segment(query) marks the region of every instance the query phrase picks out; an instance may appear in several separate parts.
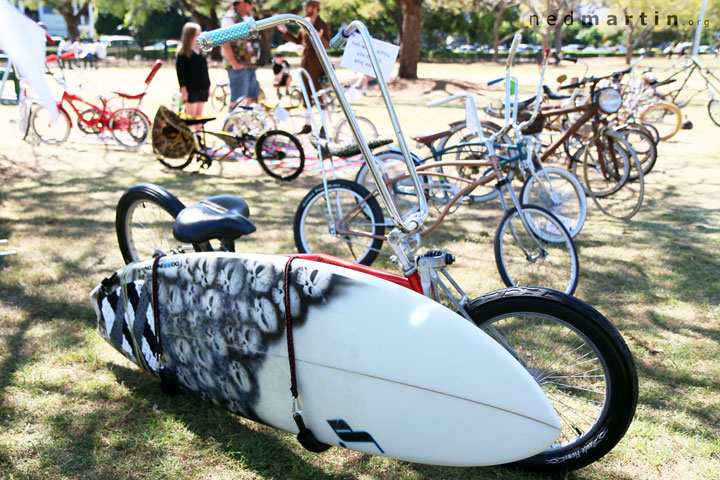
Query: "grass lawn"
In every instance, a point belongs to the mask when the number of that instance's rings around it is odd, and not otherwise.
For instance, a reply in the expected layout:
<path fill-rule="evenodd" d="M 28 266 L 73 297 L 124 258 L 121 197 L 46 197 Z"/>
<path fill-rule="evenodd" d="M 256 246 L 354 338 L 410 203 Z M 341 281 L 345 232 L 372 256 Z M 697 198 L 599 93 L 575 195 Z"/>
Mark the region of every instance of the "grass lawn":
<path fill-rule="evenodd" d="M 202 171 L 196 163 L 181 171 L 168 170 L 155 160 L 148 147 L 136 153 L 72 132 L 70 142 L 60 146 L 34 145 L 17 140 L 16 107 L 0 107 L 0 125 L 4 130 L 0 160 L 0 238 L 8 238 L 16 256 L 0 258 L 0 479 L 313 478 L 432 478 L 529 479 L 535 476 L 502 468 L 442 468 L 406 463 L 335 448 L 318 455 L 304 451 L 292 436 L 230 414 L 191 395 L 166 397 L 156 383 L 99 338 L 88 294 L 92 288 L 122 265 L 114 230 L 115 204 L 124 190 L 137 182 L 163 184 L 187 204 L 218 193 L 238 195 L 247 201 L 259 231 L 238 243 L 238 251 L 277 253 L 294 251 L 292 221 L 299 201 L 321 179 L 318 172 L 307 171 L 290 184 L 273 181 L 252 162 L 226 162 Z M 566 477 L 574 479 L 716 479 L 720 470 L 720 165 L 720 129 L 712 124 L 705 109 L 707 99 L 701 93 L 684 111 L 695 125 L 660 146 L 657 166 L 646 179 L 645 204 L 629 223 L 605 217 L 591 204 L 586 225 L 577 239 L 581 273 L 577 296 L 589 302 L 615 323 L 634 353 L 640 377 L 640 396 L 636 418 L 622 442 L 602 460 Z M 420 64 L 418 82 L 394 81 L 391 88 L 406 136 L 442 131 L 448 122 L 464 118 L 461 103 L 427 110 L 425 102 L 463 91 L 477 93 L 483 83 L 500 75 L 503 68 L 496 65 Z M 423 245 L 448 249 L 459 257 L 451 273 L 472 297 L 502 286 L 493 258 L 492 239 L 503 210 L 496 200 L 485 205 L 461 206 Z M 102 68 L 69 76 L 71 86 L 87 80 L 105 90 L 139 90 L 149 67 L 135 68 Z M 173 66 L 165 66 L 154 80 L 143 108 L 151 117 L 160 103 L 169 105 L 177 86 Z M 357 112 L 372 119 L 385 134 L 392 131 L 377 90 L 356 102 Z M 526 64 L 516 69 L 523 94 L 536 89 L 537 67 Z M 604 74 L 624 67 L 620 59 L 592 60 L 592 73 Z M 549 68 L 550 86 L 559 73 L 581 74 L 581 66 Z M 483 88 L 477 103 L 499 96 L 500 87 Z M 272 93 L 270 70 L 259 71 L 260 82 Z M 225 72 L 213 68 L 213 81 L 226 81 Z M 648 63 L 659 68 L 668 62 L 654 59 Z M 355 77 L 352 73 L 341 72 L 343 80 Z M 378 264 L 394 271 L 393 265 L 382 261 Z M 343 171 L 341 177 L 352 178 L 353 172 Z"/>

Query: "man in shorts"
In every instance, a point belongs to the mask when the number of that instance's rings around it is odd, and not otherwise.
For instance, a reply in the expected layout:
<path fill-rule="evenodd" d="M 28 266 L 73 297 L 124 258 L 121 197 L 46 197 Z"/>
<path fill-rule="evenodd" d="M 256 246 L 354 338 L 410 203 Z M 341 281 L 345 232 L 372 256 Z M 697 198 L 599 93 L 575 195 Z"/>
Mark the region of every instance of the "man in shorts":
<path fill-rule="evenodd" d="M 221 46 L 222 55 L 226 62 L 230 91 L 230 106 L 232 107 L 239 98 L 246 97 L 246 105 L 257 101 L 260 89 L 256 74 L 257 62 L 260 55 L 260 49 L 254 40 L 246 39 L 225 44 Z M 229 9 L 221 20 L 221 27 L 228 27 L 241 22 L 248 18 L 252 18 L 253 0 L 233 0 L 228 5 Z"/>
<path fill-rule="evenodd" d="M 295 43 L 302 44 L 304 48 L 301 61 L 301 67 L 305 69 L 308 73 L 316 90 L 321 90 L 320 78 L 324 73 L 322 66 L 306 32 L 302 29 L 297 35 L 290 32 L 285 25 L 281 24 L 277 28 L 281 33 L 284 39 Z M 303 3 L 306 21 L 307 20 L 311 23 L 317 32 L 325 49 L 329 48 L 331 25 L 319 16 L 320 6 L 320 0 L 307 0 Z M 298 134 L 305 134 L 311 131 L 309 116 L 308 114 L 305 126 Z M 309 94 L 310 88 L 306 78 L 304 76 L 302 79 Z M 309 110 L 311 106 L 306 106 Z"/>

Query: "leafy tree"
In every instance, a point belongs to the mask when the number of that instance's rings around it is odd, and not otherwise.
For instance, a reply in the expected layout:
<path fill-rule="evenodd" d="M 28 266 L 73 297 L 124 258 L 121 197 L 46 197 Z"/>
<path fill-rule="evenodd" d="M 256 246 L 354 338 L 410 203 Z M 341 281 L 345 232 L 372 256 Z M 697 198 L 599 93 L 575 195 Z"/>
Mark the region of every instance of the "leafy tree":
<path fill-rule="evenodd" d="M 110 13 L 102 12 L 97 15 L 95 22 L 95 31 L 100 35 L 123 34 L 129 34 L 130 30 L 124 25 L 123 19 Z"/>
<path fill-rule="evenodd" d="M 516 33 L 512 31 L 500 38 L 500 26 L 504 16 L 509 9 L 511 13 L 515 13 L 520 4 L 520 0 L 489 0 L 486 6 L 494 13 L 493 30 L 493 54 L 492 61 L 496 62 L 498 59 L 498 53 L 499 45 L 512 37 Z"/>
<path fill-rule="evenodd" d="M 78 1 L 68 0 L 42 0 L 42 4 L 52 8 L 62 16 L 66 23 L 68 33 L 68 37 L 72 40 L 79 38 L 80 32 L 78 27 L 82 16 L 87 14 L 91 0 L 82 0 Z M 28 0 L 24 2 L 24 6 L 38 9 L 39 0 Z"/>

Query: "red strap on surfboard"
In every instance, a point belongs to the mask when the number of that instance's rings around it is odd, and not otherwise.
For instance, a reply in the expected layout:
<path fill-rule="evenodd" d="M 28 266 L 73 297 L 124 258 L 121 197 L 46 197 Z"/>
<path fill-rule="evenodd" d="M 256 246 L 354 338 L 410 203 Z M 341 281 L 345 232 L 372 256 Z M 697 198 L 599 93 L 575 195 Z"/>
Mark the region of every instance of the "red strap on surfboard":
<path fill-rule="evenodd" d="M 291 378 L 291 393 L 294 399 L 297 400 L 298 394 L 293 337 L 290 295 L 290 277 L 292 261 L 298 257 L 290 257 L 285 265 L 283 273 L 283 293 L 284 313 L 288 351 L 288 356 Z M 297 401 L 294 406 L 293 419 L 297 426 L 299 431 L 296 438 L 303 447 L 310 451 L 317 453 L 322 452 L 330 448 L 332 446 L 319 441 L 305 424 L 301 412 L 297 406 Z"/>
<path fill-rule="evenodd" d="M 297 398 L 298 396 L 295 361 L 293 337 L 292 324 L 292 318 L 290 300 L 290 290 L 289 292 L 291 265 L 292 261 L 297 257 L 290 257 L 285 265 L 283 275 L 283 290 L 284 312 L 284 316 L 286 331 L 289 364 L 291 379 L 291 386 L 290 388 L 293 398 Z"/>

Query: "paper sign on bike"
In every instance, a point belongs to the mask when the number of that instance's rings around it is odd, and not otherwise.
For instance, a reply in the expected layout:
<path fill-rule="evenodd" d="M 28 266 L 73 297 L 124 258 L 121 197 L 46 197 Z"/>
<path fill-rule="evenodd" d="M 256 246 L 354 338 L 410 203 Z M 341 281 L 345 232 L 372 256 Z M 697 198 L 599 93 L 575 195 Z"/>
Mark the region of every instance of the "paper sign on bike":
<path fill-rule="evenodd" d="M 279 106 L 277 106 L 273 112 L 273 115 L 278 119 L 279 123 L 283 123 L 289 120 L 290 119 L 290 115 L 289 111 Z"/>
<path fill-rule="evenodd" d="M 341 63 L 341 67 L 350 69 L 370 76 L 376 78 L 369 56 L 368 52 L 360 35 L 356 33 L 350 37 L 345 48 Z M 376 39 L 372 39 L 373 45 L 383 76 L 387 82 L 390 77 L 399 52 L 399 47 L 393 44 Z"/>

